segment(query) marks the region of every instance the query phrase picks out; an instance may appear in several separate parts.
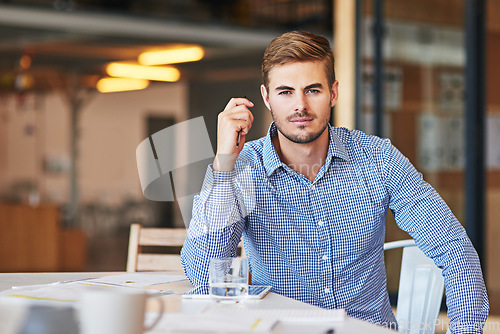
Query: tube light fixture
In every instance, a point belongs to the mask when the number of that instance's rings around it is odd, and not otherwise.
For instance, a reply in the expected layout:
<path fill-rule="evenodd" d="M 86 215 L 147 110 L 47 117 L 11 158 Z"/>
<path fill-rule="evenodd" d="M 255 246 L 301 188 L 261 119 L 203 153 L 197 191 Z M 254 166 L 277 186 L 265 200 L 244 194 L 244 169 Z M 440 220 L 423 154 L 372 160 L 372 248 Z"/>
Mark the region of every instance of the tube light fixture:
<path fill-rule="evenodd" d="M 144 89 L 149 86 L 149 81 L 141 79 L 117 78 L 103 78 L 98 81 L 96 85 L 98 91 L 102 93 L 119 92 L 124 91 L 139 90 Z"/>
<path fill-rule="evenodd" d="M 204 56 L 204 50 L 201 46 L 195 45 L 189 46 L 178 46 L 166 49 L 149 51 L 144 52 L 138 56 L 138 62 L 143 65 L 150 65 L 171 64 L 176 63 L 191 62 L 201 60 Z"/>
<path fill-rule="evenodd" d="M 173 67 L 145 66 L 133 64 L 117 62 L 113 62 L 106 66 L 106 70 L 107 74 L 113 77 L 118 77 L 140 79 L 159 81 L 163 81 L 172 82 L 178 81 L 180 77 L 180 73 L 178 69 Z"/>

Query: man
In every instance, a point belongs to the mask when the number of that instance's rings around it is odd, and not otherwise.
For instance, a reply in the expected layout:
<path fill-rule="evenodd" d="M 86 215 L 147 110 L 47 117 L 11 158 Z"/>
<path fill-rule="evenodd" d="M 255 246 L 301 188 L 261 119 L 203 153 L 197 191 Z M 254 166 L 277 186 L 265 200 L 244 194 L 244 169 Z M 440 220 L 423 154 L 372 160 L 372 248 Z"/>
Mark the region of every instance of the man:
<path fill-rule="evenodd" d="M 384 264 L 385 217 L 388 209 L 392 210 L 399 226 L 413 237 L 419 247 L 443 270 L 450 318 L 455 325 L 455 332 L 479 333 L 490 309 L 477 254 L 463 228 L 440 197 L 389 140 L 367 135 L 359 131 L 330 127 L 330 111 L 338 99 L 338 84 L 334 77 L 333 54 L 325 38 L 306 32 L 296 31 L 283 34 L 272 41 L 264 53 L 262 97 L 274 120 L 266 137 L 243 144 L 254 120 L 250 109 L 254 104 L 245 98 L 232 98 L 218 118 L 217 152 L 213 165 L 208 168 L 202 192 L 194 199 L 193 216 L 186 241 L 182 250 L 182 262 L 188 278 L 195 285 L 207 284 L 209 258 L 235 256 L 237 245 L 242 235 L 252 274 L 252 284 L 272 284 L 274 292 L 325 308 L 344 308 L 350 316 L 392 326 L 397 323 L 389 305 Z"/>

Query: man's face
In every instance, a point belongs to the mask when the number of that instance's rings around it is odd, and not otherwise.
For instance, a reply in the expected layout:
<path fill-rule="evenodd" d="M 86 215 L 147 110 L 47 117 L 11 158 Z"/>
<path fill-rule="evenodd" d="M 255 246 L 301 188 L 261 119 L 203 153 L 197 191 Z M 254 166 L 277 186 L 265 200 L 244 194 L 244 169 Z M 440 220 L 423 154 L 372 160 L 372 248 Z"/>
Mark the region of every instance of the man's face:
<path fill-rule="evenodd" d="M 330 119 L 330 112 L 337 99 L 338 91 L 338 82 L 334 83 L 332 87 L 328 87 L 328 82 L 323 62 L 318 61 L 308 61 L 304 62 L 295 62 L 273 67 L 269 74 L 269 92 L 262 84 L 261 91 L 265 103 L 271 113 L 278 130 L 284 137 L 295 143 L 311 143 L 323 134 Z"/>

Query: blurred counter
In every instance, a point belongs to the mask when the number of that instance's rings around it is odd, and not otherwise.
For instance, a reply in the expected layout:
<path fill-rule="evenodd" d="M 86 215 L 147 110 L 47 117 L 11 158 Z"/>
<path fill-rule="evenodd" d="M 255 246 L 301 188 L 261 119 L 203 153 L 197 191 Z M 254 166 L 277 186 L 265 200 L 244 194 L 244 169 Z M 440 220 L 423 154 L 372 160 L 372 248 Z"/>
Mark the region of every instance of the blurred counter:
<path fill-rule="evenodd" d="M 63 229 L 60 225 L 60 213 L 58 205 L 44 204 L 37 206 L 31 206 L 24 204 L 12 204 L 0 203 L 0 272 L 30 272 L 85 271 L 87 262 L 87 242 L 85 233 L 79 229 Z"/>

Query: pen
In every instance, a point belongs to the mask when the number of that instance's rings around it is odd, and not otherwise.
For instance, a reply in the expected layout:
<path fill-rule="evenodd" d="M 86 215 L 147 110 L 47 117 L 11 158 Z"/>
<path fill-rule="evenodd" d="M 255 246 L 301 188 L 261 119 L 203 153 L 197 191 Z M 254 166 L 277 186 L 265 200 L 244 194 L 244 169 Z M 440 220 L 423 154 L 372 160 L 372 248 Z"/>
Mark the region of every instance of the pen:
<path fill-rule="evenodd" d="M 236 147 L 239 147 L 240 142 L 241 138 L 241 131 L 242 130 L 238 131 L 238 135 L 236 143 Z M 242 97 L 246 99 L 248 97 L 244 96 Z"/>
<path fill-rule="evenodd" d="M 236 147 L 238 147 L 240 143 L 241 135 L 241 131 L 242 130 L 238 131 L 238 136 L 237 138 Z"/>

